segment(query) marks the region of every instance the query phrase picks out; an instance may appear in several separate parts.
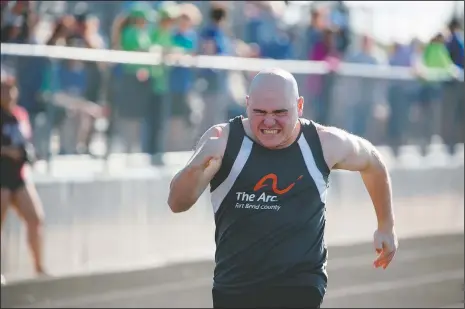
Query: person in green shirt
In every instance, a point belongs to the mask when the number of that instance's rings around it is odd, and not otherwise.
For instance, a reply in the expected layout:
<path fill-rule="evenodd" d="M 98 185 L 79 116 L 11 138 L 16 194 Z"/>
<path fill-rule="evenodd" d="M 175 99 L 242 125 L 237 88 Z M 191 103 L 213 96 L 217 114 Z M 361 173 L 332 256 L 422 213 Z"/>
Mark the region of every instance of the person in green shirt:
<path fill-rule="evenodd" d="M 451 79 L 454 75 L 454 71 L 455 67 L 444 43 L 444 36 L 439 33 L 433 37 L 425 47 L 421 59 L 421 64 L 425 70 L 420 71 L 419 77 L 421 81 L 419 97 L 419 104 L 417 109 L 419 114 L 418 132 L 421 132 L 420 141 L 421 154 L 426 155 L 428 146 L 430 144 L 432 136 L 435 130 L 435 125 L 439 119 L 435 116 L 439 107 L 438 104 L 442 101 L 443 97 L 442 80 L 447 79 Z"/>
<path fill-rule="evenodd" d="M 162 64 L 151 67 L 150 72 L 152 93 L 152 97 L 147 107 L 144 122 L 144 137 L 143 152 L 154 155 L 163 152 L 166 136 L 166 124 L 170 115 L 170 106 L 168 98 L 169 72 L 169 67 Z M 161 6 L 157 12 L 157 24 L 150 31 L 150 35 L 151 49 L 161 50 L 163 54 L 170 52 L 170 49 L 174 46 L 172 36 L 173 27 L 178 14 L 178 6 L 174 3 L 168 3 Z M 156 155 L 153 162 L 157 162 Z"/>
<path fill-rule="evenodd" d="M 158 19 L 159 21 L 155 27 L 150 31 L 150 38 L 152 47 L 154 46 L 161 47 L 164 52 L 169 52 L 172 47 L 174 47 L 173 37 L 172 33 L 174 24 L 177 17 L 177 8 L 173 5 L 169 7 L 162 7 L 158 12 Z M 161 65 L 159 66 L 153 66 L 151 75 L 154 81 L 153 88 L 156 93 L 164 94 L 168 89 L 168 67 Z"/>
<path fill-rule="evenodd" d="M 116 90 L 115 99 L 117 102 L 117 123 L 125 144 L 127 152 L 140 151 L 143 146 L 142 134 L 144 129 L 143 122 L 148 106 L 152 101 L 151 69 L 151 65 L 127 64 L 122 64 L 122 75 L 119 82 L 119 86 Z M 150 22 L 152 22 L 154 17 L 154 13 L 150 6 L 144 3 L 135 3 L 130 10 L 120 32 L 119 40 L 119 44 L 122 50 L 127 51 L 143 51 L 148 52 L 152 44 L 150 34 Z"/>
<path fill-rule="evenodd" d="M 438 70 L 434 73 L 428 73 L 425 78 L 434 80 L 438 77 L 440 78 L 445 77 L 445 78 L 454 76 L 454 64 L 445 45 L 444 38 L 443 34 L 439 34 L 435 36 L 425 48 L 423 54 L 423 63 L 426 68 Z"/>
<path fill-rule="evenodd" d="M 128 14 L 127 24 L 121 31 L 120 43 L 122 50 L 129 51 L 149 51 L 152 44 L 150 34 L 150 29 L 147 23 L 152 20 L 150 8 L 145 7 L 145 5 L 137 2 Z M 146 69 L 148 74 L 151 67 L 144 65 L 125 64 L 124 67 L 126 72 L 136 73 L 141 69 Z"/>

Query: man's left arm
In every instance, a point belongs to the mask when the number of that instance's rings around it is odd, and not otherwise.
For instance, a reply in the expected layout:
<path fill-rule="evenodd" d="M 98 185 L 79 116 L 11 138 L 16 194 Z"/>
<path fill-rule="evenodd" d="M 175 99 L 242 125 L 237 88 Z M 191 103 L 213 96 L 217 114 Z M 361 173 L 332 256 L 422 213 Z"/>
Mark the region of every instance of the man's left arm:
<path fill-rule="evenodd" d="M 379 256 L 373 266 L 386 268 L 393 258 L 398 246 L 397 238 L 395 232 L 395 219 L 392 201 L 392 190 L 390 178 L 386 165 L 377 149 L 367 140 L 336 128 L 326 127 L 319 128 L 319 134 L 326 162 L 331 169 L 336 169 L 360 172 L 361 176 L 375 208 L 378 226 L 374 236 L 375 248 Z"/>

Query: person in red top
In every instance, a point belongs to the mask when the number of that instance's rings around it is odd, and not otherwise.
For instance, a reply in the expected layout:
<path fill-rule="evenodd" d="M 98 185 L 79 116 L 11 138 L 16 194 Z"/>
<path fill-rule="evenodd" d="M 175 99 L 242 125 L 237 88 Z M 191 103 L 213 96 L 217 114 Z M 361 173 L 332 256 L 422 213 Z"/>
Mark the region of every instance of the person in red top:
<path fill-rule="evenodd" d="M 29 141 L 32 135 L 31 127 L 29 121 L 27 112 L 22 108 L 16 105 L 18 93 L 14 80 L 9 79 L 1 81 L 1 107 L 0 111 L 1 127 L 0 185 L 1 189 L 1 226 L 3 227 L 7 212 L 10 206 L 14 208 L 26 224 L 28 244 L 32 254 L 35 272 L 39 275 L 45 275 L 42 257 L 42 231 L 44 215 L 43 210 L 39 196 L 33 183 L 29 181 L 26 173 L 28 164 L 33 162 L 33 151 L 31 143 Z M 2 284 L 4 284 L 4 278 L 2 274 Z"/>

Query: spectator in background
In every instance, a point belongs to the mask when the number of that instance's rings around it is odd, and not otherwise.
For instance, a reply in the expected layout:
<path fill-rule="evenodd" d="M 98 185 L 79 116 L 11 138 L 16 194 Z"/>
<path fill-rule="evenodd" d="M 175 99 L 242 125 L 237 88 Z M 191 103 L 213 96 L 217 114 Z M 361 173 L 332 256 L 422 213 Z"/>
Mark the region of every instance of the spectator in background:
<path fill-rule="evenodd" d="M 366 137 L 366 133 L 369 122 L 373 115 L 373 108 L 376 98 L 376 86 L 377 84 L 374 78 L 356 77 L 350 77 L 352 95 L 349 100 L 353 103 L 346 114 L 349 123 L 347 127 L 349 131 L 359 136 Z M 359 51 L 348 55 L 345 59 L 347 63 L 376 65 L 378 62 L 374 55 L 373 51 L 374 43 L 371 37 L 366 36 L 362 36 Z"/>
<path fill-rule="evenodd" d="M 327 24 L 327 11 L 321 8 L 312 8 L 310 13 L 311 17 L 309 26 L 306 29 L 303 50 L 303 59 L 313 60 L 308 55 L 312 55 L 314 47 L 323 41 L 323 34 L 328 25 Z"/>
<path fill-rule="evenodd" d="M 464 36 L 463 29 L 461 29 L 461 25 L 458 19 L 455 18 L 451 20 L 448 26 L 449 34 L 447 41 L 447 48 L 451 58 L 454 64 L 463 70 L 464 68 L 465 55 L 464 54 Z"/>
<path fill-rule="evenodd" d="M 122 75 L 115 90 L 117 91 L 113 96 L 115 99 L 114 106 L 118 115 L 118 123 L 119 131 L 126 145 L 126 152 L 139 151 L 140 146 L 143 121 L 149 104 L 152 98 L 152 82 L 150 79 L 150 74 L 151 66 L 147 65 L 125 64 L 122 67 Z M 131 8 L 125 21 L 123 22 L 120 37 L 120 45 L 122 50 L 129 51 L 149 51 L 152 44 L 150 35 L 149 22 L 153 20 L 153 12 L 150 6 L 143 3 L 135 3 Z"/>
<path fill-rule="evenodd" d="M 59 78 L 58 73 L 62 60 L 52 59 L 46 59 L 46 68 L 43 72 L 43 78 L 40 89 L 40 98 L 44 106 L 44 115 L 46 125 L 40 127 L 35 130 L 35 135 L 41 134 L 45 137 L 43 140 L 36 140 L 35 145 L 37 153 L 42 157 L 46 157 L 50 155 L 50 140 L 52 132 L 56 129 L 60 130 L 62 127 L 63 121 L 65 121 L 66 111 L 63 106 L 56 106 L 54 103 L 53 95 L 55 91 L 59 89 Z M 75 22 L 74 17 L 67 15 L 56 19 L 52 27 L 52 31 L 50 36 L 46 42 L 47 45 L 67 45 L 67 38 L 70 37 L 74 30 Z M 60 150 L 66 152 L 63 148 Z"/>
<path fill-rule="evenodd" d="M 245 34 L 244 41 L 249 44 L 267 44 L 274 39 L 274 34 L 277 27 L 282 9 L 280 2 L 268 1 L 248 1 L 244 6 L 244 14 L 246 18 L 245 25 Z"/>
<path fill-rule="evenodd" d="M 26 43 L 32 35 L 33 30 L 38 22 L 38 18 L 34 8 L 36 8 L 35 1 L 2 1 L 1 22 L 1 38 L 2 42 Z"/>
<path fill-rule="evenodd" d="M 238 91 L 235 95 L 232 102 L 228 107 L 227 118 L 230 119 L 241 115 L 246 116 L 246 108 L 245 103 L 243 99 L 246 95 L 248 86 L 256 75 L 260 72 L 257 71 L 243 71 L 242 74 L 244 82 L 243 87 L 237 86 L 243 89 L 243 91 Z M 255 58 L 261 58 L 260 49 L 259 45 L 255 43 L 248 44 L 239 40 L 236 44 L 236 56 L 240 57 Z M 233 84 L 236 85 L 236 83 Z"/>
<path fill-rule="evenodd" d="M 18 90 L 13 79 L 7 78 L 2 73 L 1 92 L 1 154 L 0 158 L 1 172 L 1 227 L 3 228 L 8 209 L 13 206 L 26 225 L 28 246 L 31 251 L 33 261 L 34 271 L 39 276 L 46 275 L 43 260 L 43 236 L 42 232 L 44 215 L 40 199 L 38 195 L 35 187 L 25 172 L 26 164 L 34 162 L 33 150 L 30 144 L 30 127 L 26 110 L 16 106 L 18 95 Z M 4 284 L 4 279 L 2 274 L 2 284 Z"/>
<path fill-rule="evenodd" d="M 88 131 L 88 126 L 87 115 L 73 108 L 67 102 L 62 102 L 66 106 L 60 109 L 60 113 L 57 120 L 59 124 L 60 154 L 80 154 L 84 153 L 85 139 L 85 135 Z M 85 67 L 85 63 L 77 60 L 65 60 L 58 66 L 55 88 L 55 93 L 63 93 L 75 98 L 84 98 L 88 81 L 88 73 Z M 76 47 L 71 44 L 70 47 Z"/>
<path fill-rule="evenodd" d="M 2 18 L 2 42 L 8 43 L 25 44 L 37 44 L 35 32 L 38 21 L 38 17 L 31 2 L 32 1 L 16 1 L 13 5 L 9 5 L 2 3 Z M 22 57 L 7 56 L 9 59 L 5 62 L 14 70 L 16 79 L 19 84 L 19 89 L 22 94 L 19 100 L 18 104 L 26 108 L 29 113 L 33 112 L 39 105 L 34 97 L 41 84 L 41 73 L 44 68 L 43 66 L 45 62 L 43 58 L 23 56 Z"/>
<path fill-rule="evenodd" d="M 268 58 L 280 60 L 288 60 L 294 58 L 294 54 L 293 45 L 290 36 L 285 28 L 284 24 L 281 24 L 276 27 L 276 31 L 272 39 L 265 42 L 259 44 L 262 58 Z"/>
<path fill-rule="evenodd" d="M 70 34 L 68 36 L 66 40 L 73 41 L 72 45 L 85 48 L 93 49 L 97 49 L 104 48 L 104 42 L 103 38 L 99 35 L 99 21 L 96 16 L 92 16 L 86 3 L 84 2 L 80 2 L 76 4 L 73 14 L 75 24 Z"/>
<path fill-rule="evenodd" d="M 444 83 L 443 94 L 443 99 L 441 113 L 441 134 L 444 141 L 448 148 L 449 153 L 453 154 L 455 150 L 454 145 L 460 142 L 464 142 L 464 126 L 465 122 L 464 116 L 465 108 L 464 83 L 455 78 L 452 78 Z M 458 19 L 454 18 L 449 24 L 449 35 L 446 46 L 452 62 L 461 70 L 461 74 L 463 77 L 464 63 L 464 37 L 463 30 Z"/>
<path fill-rule="evenodd" d="M 444 78 L 444 76 L 451 76 L 452 72 L 453 63 L 446 48 L 444 35 L 440 33 L 432 38 L 430 42 L 426 45 L 422 55 L 422 63 L 425 68 L 435 70 L 434 72 L 424 71 L 420 71 L 420 76 L 423 82 L 421 86 L 418 109 L 420 115 L 419 118 L 419 132 L 421 132 L 421 141 L 420 143 L 423 155 L 426 155 L 428 145 L 430 144 L 436 118 L 435 115 L 435 106 L 440 102 L 442 95 L 442 84 L 440 83 L 438 78 Z"/>
<path fill-rule="evenodd" d="M 350 19 L 350 14 L 349 10 L 344 1 L 335 1 L 335 2 L 330 14 L 331 25 L 337 29 L 336 38 L 336 45 L 338 50 L 341 55 L 345 55 L 346 52 L 350 44 L 350 22 L 349 17 Z"/>
<path fill-rule="evenodd" d="M 113 151 L 113 143 L 118 132 L 121 127 L 117 121 L 119 111 L 118 106 L 121 102 L 118 97 L 119 93 L 121 90 L 124 71 L 124 64 L 120 63 L 109 63 L 107 71 L 108 72 L 107 83 L 107 87 L 104 88 L 108 112 L 108 119 L 109 117 L 108 127 L 106 131 L 107 147 L 107 156 Z M 124 13 L 115 16 L 110 31 L 110 48 L 114 50 L 122 50 L 121 41 L 121 35 L 125 29 L 129 26 L 129 16 Z"/>
<path fill-rule="evenodd" d="M 373 39 L 367 35 L 363 35 L 361 38 L 360 48 L 354 52 L 351 53 L 345 57 L 345 60 L 350 63 L 363 64 L 369 64 L 374 65 L 378 64 L 378 60 L 374 56 L 374 50 L 373 52 L 374 44 Z"/>
<path fill-rule="evenodd" d="M 43 102 L 40 95 L 41 86 L 44 81 L 44 74 L 48 65 L 48 60 L 42 57 L 22 56 L 21 57 L 7 56 L 9 60 L 13 60 L 13 69 L 15 72 L 16 79 L 19 92 L 18 105 L 26 109 L 31 124 L 35 133 L 33 143 L 40 150 L 42 145 L 46 143 L 47 136 L 45 128 L 44 114 L 45 110 Z M 9 13 L 10 18 L 4 18 L 10 22 L 2 35 L 2 41 L 7 43 L 30 44 L 34 45 L 38 43 L 36 32 L 36 28 L 39 21 L 34 5 L 28 1 L 17 1 L 10 12 L 4 12 L 5 16 Z M 46 154 L 38 150 L 37 155 L 40 159 Z"/>
<path fill-rule="evenodd" d="M 4 35 L 3 30 L 6 25 L 6 20 L 7 20 L 6 16 L 8 13 L 8 7 L 9 1 L 0 1 L 0 17 L 1 17 L 0 21 L 1 37 L 2 43 L 4 42 L 3 39 L 5 38 Z"/>
<path fill-rule="evenodd" d="M 327 11 L 324 9 L 311 6 L 310 11 L 310 18 L 308 26 L 305 27 L 303 32 L 300 36 L 301 39 L 296 41 L 298 52 L 297 58 L 303 60 L 312 60 L 314 47 L 323 41 L 323 33 L 327 26 Z M 296 77 L 300 83 L 309 85 L 306 87 L 301 87 L 303 96 L 307 99 L 310 104 L 306 104 L 304 111 L 304 116 L 308 118 L 315 117 L 314 113 L 316 112 L 316 104 L 318 104 L 319 98 L 318 92 L 320 91 L 322 77 L 315 75 L 297 75 Z"/>
<path fill-rule="evenodd" d="M 165 124 L 168 120 L 170 108 L 167 95 L 169 88 L 169 67 L 163 64 L 151 66 L 151 81 L 152 93 L 145 112 L 143 136 L 143 152 L 153 155 L 162 152 L 164 147 L 164 134 L 166 133 Z M 178 7 L 176 3 L 169 2 L 165 2 L 158 8 L 157 15 L 157 23 L 150 32 L 151 48 L 158 47 L 162 53 L 164 55 L 170 52 L 173 45 L 173 39 L 172 35 L 174 24 L 178 14 Z"/>
<path fill-rule="evenodd" d="M 336 32 L 330 28 L 324 29 L 322 40 L 316 43 L 313 48 L 309 52 L 309 59 L 313 61 L 325 61 L 330 69 L 330 73 L 323 75 L 308 76 L 308 88 L 310 92 L 310 105 L 312 108 L 313 119 L 322 124 L 329 125 L 331 110 L 331 93 L 334 77 L 333 73 L 337 66 L 341 57 L 337 49 L 335 37 Z"/>
<path fill-rule="evenodd" d="M 387 122 L 387 132 L 388 142 L 392 149 L 396 157 L 400 146 L 406 137 L 407 127 L 410 113 L 410 109 L 414 96 L 415 87 L 414 86 L 414 82 L 403 80 L 389 80 L 387 99 L 390 109 L 390 111 Z M 399 43 L 394 43 L 390 52 L 389 59 L 389 63 L 391 66 L 402 67 L 410 67 L 414 64 L 413 53 L 414 45 L 413 41 L 411 45 L 403 45 Z"/>
<path fill-rule="evenodd" d="M 170 137 L 170 149 L 173 149 L 174 151 L 183 149 L 188 141 L 190 141 L 188 132 L 192 132 L 191 111 L 189 100 L 193 86 L 194 78 L 194 69 L 187 67 L 179 67 L 173 66 L 170 72 L 170 102 L 171 106 Z M 177 21 L 177 26 L 174 31 L 172 40 L 175 47 L 182 53 L 194 55 L 198 49 L 198 39 L 195 27 L 201 23 L 201 14 L 198 8 L 194 5 L 190 3 L 180 4 L 179 10 L 180 15 Z M 186 136 L 186 141 L 181 137 Z"/>
<path fill-rule="evenodd" d="M 208 69 L 201 69 L 200 74 L 206 83 L 206 86 L 203 92 L 203 98 L 204 104 L 203 115 L 199 130 L 200 132 L 204 132 L 215 123 L 220 123 L 224 121 L 227 115 L 226 111 L 228 103 L 225 97 L 226 87 L 226 73 L 224 70 Z M 226 8 L 219 4 L 211 6 L 210 13 L 210 19 L 208 23 L 201 33 L 199 46 L 201 54 L 208 55 L 215 55 L 219 56 L 228 54 L 229 44 L 224 28 L 227 16 Z"/>
<path fill-rule="evenodd" d="M 74 13 L 74 17 L 76 21 L 76 28 L 75 30 L 68 39 L 69 45 L 73 45 L 77 47 L 82 47 L 92 49 L 100 49 L 105 48 L 105 42 L 99 32 L 100 21 L 96 16 L 92 16 L 86 3 L 80 2 L 75 6 Z M 83 98 L 91 102 L 100 103 L 103 74 L 105 68 L 104 63 L 100 62 L 84 62 L 86 73 L 86 83 Z M 94 127 L 94 119 L 82 115 L 81 122 L 81 134 L 84 135 L 80 138 L 85 141 L 79 146 L 78 153 L 89 153 L 89 144 L 90 144 Z"/>
<path fill-rule="evenodd" d="M 82 154 L 88 152 L 89 137 L 93 121 L 92 114 L 88 111 L 87 104 L 93 105 L 98 100 L 97 95 L 99 90 L 100 74 L 98 65 L 94 62 L 86 62 L 78 60 L 52 60 L 50 68 L 46 72 L 46 76 L 42 88 L 44 94 L 43 98 L 50 104 L 47 115 L 52 128 L 57 128 L 60 140 L 60 154 Z M 94 27 L 89 26 L 90 20 L 86 7 L 77 5 L 78 11 L 72 16 L 67 16 L 58 20 L 50 38 L 47 43 L 51 45 L 64 45 L 69 47 L 90 48 L 103 48 L 103 41 Z"/>
<path fill-rule="evenodd" d="M 285 30 L 283 34 L 284 24 L 279 28 L 280 18 L 279 6 L 275 5 L 279 2 L 267 1 L 253 3 L 258 11 L 255 17 L 252 13 L 251 23 L 248 28 L 256 32 L 247 41 L 247 43 L 255 43 L 259 45 L 262 51 L 262 57 L 269 58 L 274 58 L 273 53 L 276 53 L 276 44 L 282 37 L 286 35 Z"/>
<path fill-rule="evenodd" d="M 263 15 L 263 10 L 258 6 L 260 5 L 256 3 L 251 1 L 246 1 L 244 7 L 244 14 L 246 19 L 244 35 L 244 39 L 246 43 L 253 43 L 258 44 L 260 37 L 260 28 L 264 21 Z"/>
<path fill-rule="evenodd" d="M 117 50 L 121 50 L 122 49 L 121 42 L 121 37 L 122 33 L 129 25 L 129 16 L 123 13 L 121 13 L 114 18 L 113 23 L 111 28 L 110 41 L 111 49 Z"/>

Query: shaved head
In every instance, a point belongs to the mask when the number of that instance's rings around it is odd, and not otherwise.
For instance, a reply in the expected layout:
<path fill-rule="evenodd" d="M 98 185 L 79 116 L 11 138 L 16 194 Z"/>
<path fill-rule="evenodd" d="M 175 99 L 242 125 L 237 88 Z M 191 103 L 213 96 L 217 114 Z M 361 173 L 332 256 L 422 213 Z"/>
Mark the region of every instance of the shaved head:
<path fill-rule="evenodd" d="M 276 92 L 281 92 L 290 100 L 296 103 L 299 96 L 298 87 L 297 82 L 293 75 L 287 71 L 277 68 L 271 68 L 259 72 L 254 78 L 251 83 L 249 90 L 249 95 L 252 96 L 255 94 L 261 94 L 264 92 L 268 92 L 272 90 Z"/>
<path fill-rule="evenodd" d="M 247 113 L 252 132 L 259 143 L 268 148 L 280 148 L 285 147 L 291 142 L 296 135 L 296 128 L 300 129 L 299 122 L 299 118 L 302 114 L 303 106 L 303 98 L 299 97 L 297 81 L 292 74 L 284 70 L 277 68 L 272 68 L 261 71 L 257 74 L 252 81 L 249 90 L 249 94 L 246 99 L 247 101 Z"/>

